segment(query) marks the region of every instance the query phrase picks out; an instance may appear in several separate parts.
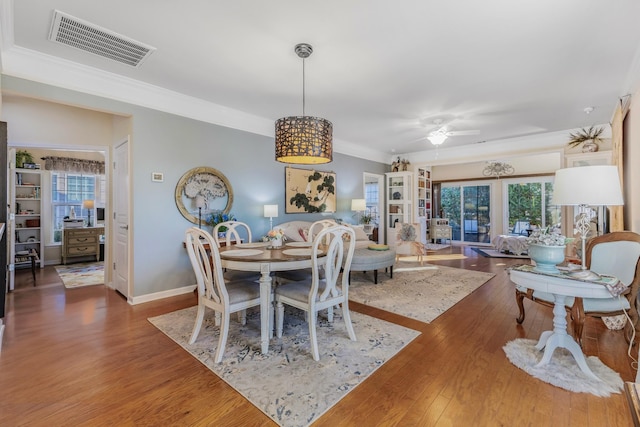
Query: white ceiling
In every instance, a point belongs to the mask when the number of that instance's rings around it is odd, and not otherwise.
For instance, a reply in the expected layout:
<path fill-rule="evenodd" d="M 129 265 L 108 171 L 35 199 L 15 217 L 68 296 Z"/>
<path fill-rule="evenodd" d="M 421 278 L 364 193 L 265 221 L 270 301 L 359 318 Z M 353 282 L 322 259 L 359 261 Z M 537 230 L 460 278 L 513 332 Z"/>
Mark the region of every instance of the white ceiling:
<path fill-rule="evenodd" d="M 301 41 L 312 44 L 315 53 L 306 61 L 306 113 L 332 120 L 337 151 L 361 150 L 388 156 L 435 149 L 425 138 L 435 119 L 443 119 L 451 130 L 479 130 L 478 135 L 450 137 L 443 146 L 454 147 L 481 142 L 497 142 L 609 122 L 617 99 L 635 90 L 640 74 L 640 3 L 636 0 L 538 0 L 534 1 L 490 0 L 397 0 L 324 0 L 230 1 L 208 0 L 173 1 L 137 0 L 82 1 L 76 0 L 2 0 L 2 73 L 82 90 L 79 72 L 103 77 L 91 92 L 114 97 L 122 87 L 144 83 L 143 88 L 186 96 L 170 104 L 176 112 L 185 99 L 196 101 L 201 119 L 271 136 L 276 118 L 302 114 L 302 62 L 292 50 Z M 48 34 L 55 9 L 157 48 L 137 69 L 49 41 Z M 140 104 L 162 109 L 161 103 L 140 95 Z M 128 90 L 123 97 L 145 92 Z M 594 107 L 590 115 L 583 112 L 586 107 Z"/>

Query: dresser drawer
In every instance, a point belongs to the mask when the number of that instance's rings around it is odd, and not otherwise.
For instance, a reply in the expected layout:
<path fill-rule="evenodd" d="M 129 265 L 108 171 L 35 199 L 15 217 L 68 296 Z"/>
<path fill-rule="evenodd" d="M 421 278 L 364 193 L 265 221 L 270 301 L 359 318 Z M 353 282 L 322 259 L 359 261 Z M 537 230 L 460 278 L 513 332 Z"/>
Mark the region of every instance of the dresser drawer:
<path fill-rule="evenodd" d="M 67 249 L 67 255 L 70 256 L 94 255 L 98 254 L 97 253 L 97 249 L 95 245 L 90 245 L 92 246 L 69 246 Z"/>
<path fill-rule="evenodd" d="M 98 236 L 93 235 L 85 236 L 77 236 L 73 235 L 68 237 L 67 242 L 68 245 L 87 245 L 91 244 L 95 245 L 98 241 Z"/>

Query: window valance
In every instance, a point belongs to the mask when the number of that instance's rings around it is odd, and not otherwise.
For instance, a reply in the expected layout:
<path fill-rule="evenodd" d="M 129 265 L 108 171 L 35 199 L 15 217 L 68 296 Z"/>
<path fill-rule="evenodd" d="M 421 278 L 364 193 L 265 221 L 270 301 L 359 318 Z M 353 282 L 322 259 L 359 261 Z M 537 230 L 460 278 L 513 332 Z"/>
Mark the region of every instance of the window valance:
<path fill-rule="evenodd" d="M 84 173 L 98 175 L 105 175 L 105 162 L 103 161 L 89 160 L 65 157 L 46 156 L 41 159 L 44 160 L 44 169 L 47 170 L 71 172 Z"/>

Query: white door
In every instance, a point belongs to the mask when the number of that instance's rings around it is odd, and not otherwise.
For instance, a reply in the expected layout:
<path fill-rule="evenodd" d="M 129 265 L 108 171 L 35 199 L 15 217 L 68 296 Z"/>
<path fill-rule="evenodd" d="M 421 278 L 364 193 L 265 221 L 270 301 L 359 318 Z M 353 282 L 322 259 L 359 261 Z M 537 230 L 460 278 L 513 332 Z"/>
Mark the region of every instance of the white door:
<path fill-rule="evenodd" d="M 114 247 L 113 259 L 115 260 L 114 277 L 114 288 L 128 299 L 130 294 L 129 289 L 129 181 L 129 169 L 128 140 L 116 147 L 115 152 L 114 183 L 114 230 Z"/>

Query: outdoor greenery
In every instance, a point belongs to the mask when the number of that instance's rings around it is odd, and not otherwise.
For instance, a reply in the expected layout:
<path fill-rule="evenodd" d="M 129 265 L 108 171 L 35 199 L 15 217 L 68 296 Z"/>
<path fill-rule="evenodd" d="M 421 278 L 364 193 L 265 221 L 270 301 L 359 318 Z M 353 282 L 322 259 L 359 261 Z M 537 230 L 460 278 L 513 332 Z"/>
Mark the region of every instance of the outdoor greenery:
<path fill-rule="evenodd" d="M 508 225 L 504 225 L 511 230 L 518 221 L 524 221 L 539 227 L 555 226 L 560 222 L 559 209 L 551 204 L 552 191 L 553 187 L 551 182 L 534 182 L 508 185 Z M 449 219 L 454 231 L 455 237 L 459 239 L 460 228 L 467 224 L 472 224 L 477 227 L 487 226 L 491 223 L 490 196 L 489 186 L 484 185 L 478 186 L 465 186 L 443 187 L 441 193 L 441 205 L 443 213 L 443 217 Z M 543 187 L 544 189 L 544 216 L 543 213 Z M 465 239 L 474 237 L 465 235 Z M 461 210 L 464 207 L 464 218 Z"/>

